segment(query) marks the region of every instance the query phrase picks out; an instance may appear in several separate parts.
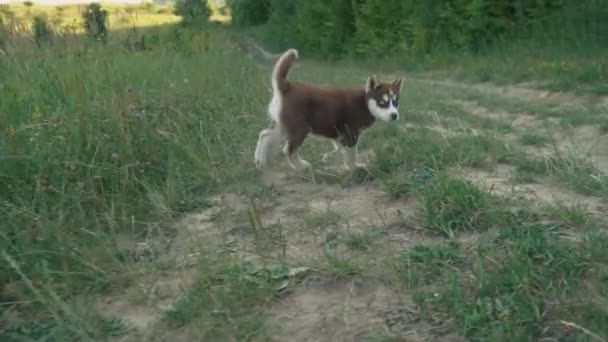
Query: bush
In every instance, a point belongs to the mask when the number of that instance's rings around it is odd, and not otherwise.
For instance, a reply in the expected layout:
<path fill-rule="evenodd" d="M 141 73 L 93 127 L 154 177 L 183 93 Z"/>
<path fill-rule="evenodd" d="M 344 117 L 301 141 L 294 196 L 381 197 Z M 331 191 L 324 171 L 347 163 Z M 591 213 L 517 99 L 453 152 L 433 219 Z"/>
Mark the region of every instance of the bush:
<path fill-rule="evenodd" d="M 207 22 L 211 13 L 210 9 L 206 0 L 178 0 L 175 4 L 174 14 L 182 18 L 182 24 L 186 26 L 200 25 Z"/>
<path fill-rule="evenodd" d="M 48 43 L 52 40 L 53 36 L 53 32 L 51 28 L 48 23 L 48 21 L 46 17 L 42 15 L 38 15 L 33 18 L 33 28 L 34 38 L 35 42 L 39 45 L 46 43 Z"/>
<path fill-rule="evenodd" d="M 280 49 L 296 46 L 306 52 L 321 55 L 342 55 L 352 53 L 367 55 L 382 55 L 400 53 L 405 50 L 416 53 L 425 53 L 441 48 L 471 52 L 479 52 L 485 48 L 513 38 L 575 41 L 580 38 L 601 42 L 603 32 L 608 28 L 608 3 L 594 0 L 575 1 L 555 0 L 430 0 L 425 1 L 407 0 L 337 0 L 333 1 L 315 0 L 300 1 L 296 0 L 231 0 L 228 4 L 232 11 L 235 25 L 242 27 L 266 24 L 266 33 Z M 543 33 L 538 37 L 533 38 L 534 33 Z"/>
<path fill-rule="evenodd" d="M 87 6 L 85 11 L 83 14 L 84 27 L 86 32 L 89 37 L 105 41 L 107 37 L 107 26 L 108 12 L 104 9 L 103 9 L 99 3 L 92 3 Z"/>
<path fill-rule="evenodd" d="M 232 11 L 232 20 L 235 25 L 241 27 L 254 26 L 266 23 L 269 19 L 271 2 L 268 0 L 230 0 L 227 4 Z"/>
<path fill-rule="evenodd" d="M 296 17 L 295 21 L 297 30 L 297 34 L 300 38 L 299 45 L 302 49 L 309 51 L 318 51 L 323 55 L 340 55 L 345 53 L 348 43 L 355 31 L 354 20 L 354 14 L 352 4 L 352 0 L 335 0 L 330 2 L 320 1 L 308 1 L 300 3 L 296 11 Z"/>

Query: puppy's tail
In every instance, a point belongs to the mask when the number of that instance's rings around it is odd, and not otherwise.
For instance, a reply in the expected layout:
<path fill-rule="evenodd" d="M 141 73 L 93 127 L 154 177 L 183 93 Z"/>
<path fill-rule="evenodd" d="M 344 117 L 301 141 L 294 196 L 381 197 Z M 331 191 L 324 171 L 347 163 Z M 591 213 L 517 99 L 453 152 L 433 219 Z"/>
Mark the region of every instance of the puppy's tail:
<path fill-rule="evenodd" d="M 272 84 L 274 93 L 285 92 L 288 87 L 288 83 L 286 80 L 287 75 L 292 64 L 298 57 L 298 51 L 295 49 L 290 49 L 283 53 L 275 65 L 273 70 L 272 77 Z"/>

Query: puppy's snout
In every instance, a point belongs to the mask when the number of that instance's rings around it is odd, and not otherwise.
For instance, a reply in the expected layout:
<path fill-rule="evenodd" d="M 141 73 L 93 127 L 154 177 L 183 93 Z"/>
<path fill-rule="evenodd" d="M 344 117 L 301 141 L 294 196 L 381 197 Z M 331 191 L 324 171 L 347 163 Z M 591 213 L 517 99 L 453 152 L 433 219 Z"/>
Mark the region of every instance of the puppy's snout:
<path fill-rule="evenodd" d="M 392 120 L 396 120 L 398 118 L 398 114 L 394 112 L 390 114 L 390 119 Z"/>

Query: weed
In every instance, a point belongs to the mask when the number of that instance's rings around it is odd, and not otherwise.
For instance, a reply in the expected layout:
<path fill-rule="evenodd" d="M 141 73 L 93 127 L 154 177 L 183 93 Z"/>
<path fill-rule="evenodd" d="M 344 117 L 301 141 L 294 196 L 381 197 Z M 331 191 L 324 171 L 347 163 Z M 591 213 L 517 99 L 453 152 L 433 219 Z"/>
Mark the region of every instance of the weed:
<path fill-rule="evenodd" d="M 354 232 L 349 234 L 344 238 L 344 242 L 346 246 L 353 250 L 365 251 L 369 249 L 374 241 L 374 235 L 370 232 Z"/>
<path fill-rule="evenodd" d="M 391 177 L 386 177 L 382 179 L 382 184 L 385 190 L 389 195 L 391 199 L 396 199 L 400 197 L 409 193 L 412 189 L 412 185 L 409 179 L 408 179 L 403 176 L 400 176 L 406 179 L 399 179 L 399 176 L 396 175 Z"/>
<path fill-rule="evenodd" d="M 331 251 L 327 249 L 324 249 L 325 258 L 322 266 L 325 272 L 330 275 L 338 279 L 350 277 L 356 275 L 361 274 L 363 270 L 359 260 L 355 257 L 340 254 L 340 253 Z"/>
<path fill-rule="evenodd" d="M 569 153 L 565 154 L 557 152 L 549 161 L 550 165 L 549 172 L 561 181 L 580 193 L 591 195 L 606 195 L 608 188 L 608 177 L 589 160 Z"/>
<path fill-rule="evenodd" d="M 461 264 L 463 260 L 459 244 L 450 239 L 449 241 L 443 241 L 437 244 L 423 244 L 417 245 L 407 252 L 402 252 L 400 256 L 389 259 L 387 272 L 389 272 L 388 279 L 393 282 L 406 285 L 409 288 L 414 288 L 435 282 L 447 271 Z"/>
<path fill-rule="evenodd" d="M 438 175 L 429 183 L 419 190 L 423 202 L 422 213 L 425 225 L 429 229 L 435 230 L 450 236 L 459 231 L 468 230 L 485 230 L 493 226 L 507 222 L 512 215 L 501 206 L 499 199 L 494 195 L 480 188 L 471 182 L 443 175 Z"/>
<path fill-rule="evenodd" d="M 331 209 L 328 209 L 324 211 L 316 211 L 306 214 L 304 218 L 307 223 L 310 227 L 325 227 L 335 225 L 339 223 L 342 219 L 341 214 Z"/>
<path fill-rule="evenodd" d="M 449 280 L 440 292 L 428 293 L 423 290 L 417 298 L 427 314 L 444 310 L 455 318 L 454 323 L 462 334 L 471 339 L 516 340 L 533 336 L 559 339 L 563 330 L 545 329 L 560 317 L 578 315 L 591 309 L 595 310 L 598 304 L 593 304 L 587 299 L 581 298 L 586 304 L 581 306 L 574 301 L 572 296 L 584 283 L 583 278 L 596 277 L 591 273 L 593 266 L 588 261 L 589 246 L 581 245 L 575 246 L 551 236 L 543 225 L 528 225 L 503 230 L 499 239 L 492 244 L 479 249 L 473 261 L 471 279 L 466 279 L 455 272 L 450 273 Z M 598 325 L 603 319 L 601 314 L 588 316 L 583 325 L 593 327 L 595 332 L 605 332 L 606 327 Z M 583 331 L 568 331 L 567 336 L 585 336 Z M 562 309 L 565 305 L 570 311 Z"/>
<path fill-rule="evenodd" d="M 587 212 L 583 206 L 579 204 L 575 204 L 569 205 L 560 201 L 548 204 L 542 208 L 545 215 L 552 219 L 554 219 L 567 226 L 574 228 L 581 228 L 590 223 L 590 218 Z"/>
<path fill-rule="evenodd" d="M 375 161 L 374 170 L 381 175 L 389 175 L 402 169 L 409 170 L 420 167 L 429 168 L 435 170 L 444 170 L 451 166 L 456 165 L 472 167 L 479 167 L 507 161 L 513 158 L 514 152 L 506 145 L 490 135 L 457 135 L 448 137 L 427 128 L 417 128 L 409 131 L 407 135 L 396 137 L 383 145 L 375 148 Z M 394 184 L 389 181 L 388 185 Z"/>
<path fill-rule="evenodd" d="M 213 260 L 206 258 L 200 262 L 198 280 L 195 286 L 176 302 L 171 309 L 166 312 L 164 322 L 172 329 L 181 327 L 196 320 L 194 326 L 200 339 L 240 339 L 257 336 L 261 338 L 265 337 L 265 324 L 264 315 L 262 311 L 264 304 L 289 286 L 295 285 L 309 273 L 309 269 L 302 267 L 291 268 L 282 264 L 264 268 L 257 267 L 250 263 L 241 260 L 233 253 L 218 253 L 219 257 Z"/>
<path fill-rule="evenodd" d="M 547 136 L 538 134 L 533 132 L 526 132 L 520 137 L 520 141 L 523 145 L 532 146 L 543 146 L 549 142 L 549 138 Z"/>

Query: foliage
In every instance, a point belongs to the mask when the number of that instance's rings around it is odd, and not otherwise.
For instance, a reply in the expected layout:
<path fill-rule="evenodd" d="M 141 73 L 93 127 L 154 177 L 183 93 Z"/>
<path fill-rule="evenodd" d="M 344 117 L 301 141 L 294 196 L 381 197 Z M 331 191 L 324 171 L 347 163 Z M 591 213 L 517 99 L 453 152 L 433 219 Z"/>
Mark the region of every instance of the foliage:
<path fill-rule="evenodd" d="M 231 0 L 227 2 L 227 6 L 232 9 L 232 20 L 235 25 L 240 27 L 253 26 L 266 23 L 269 20 L 271 0 Z"/>
<path fill-rule="evenodd" d="M 47 17 L 42 15 L 38 15 L 33 18 L 33 29 L 34 39 L 36 43 L 40 45 L 40 44 L 47 43 L 51 41 L 53 37 L 53 31 L 48 22 Z"/>
<path fill-rule="evenodd" d="M 83 14 L 83 24 L 88 36 L 97 39 L 104 41 L 106 41 L 108 29 L 107 31 L 108 12 L 104 9 L 103 9 L 99 3 L 90 3 Z"/>
<path fill-rule="evenodd" d="M 552 33 L 561 39 L 578 39 L 582 27 L 586 30 L 585 38 L 599 39 L 607 28 L 608 16 L 608 3 L 591 0 L 578 2 L 561 0 L 432 0 L 425 1 L 405 0 L 339 0 L 335 1 L 311 0 L 305 1 L 283 0 L 258 1 L 244 0 L 233 0 L 231 4 L 237 25 L 248 26 L 264 23 L 267 17 L 268 35 L 282 44 L 282 48 L 295 45 L 304 50 L 322 55 L 343 55 L 349 53 L 364 55 L 383 55 L 405 51 L 426 52 L 440 48 L 477 52 L 505 40 L 530 36 L 534 31 L 548 38 Z M 565 27 L 569 35 L 563 35 Z"/>
<path fill-rule="evenodd" d="M 188 26 L 199 25 L 206 22 L 209 18 L 211 13 L 207 0 L 179 0 L 175 2 L 174 14 L 181 17 L 183 25 Z"/>
<path fill-rule="evenodd" d="M 263 77 L 255 66 L 243 60 L 241 55 L 226 48 L 226 37 L 189 30 L 179 53 L 171 50 L 173 28 L 155 31 L 163 42 L 152 46 L 151 39 L 145 57 L 125 52 L 120 46 L 121 40 L 109 40 L 105 46 L 91 46 L 79 38 L 52 45 L 42 53 L 34 52 L 25 44 L 0 60 L 0 73 L 3 85 L 0 89 L 0 133 L 0 250 L 15 260 L 15 266 L 11 266 L 0 256 L 0 300 L 31 302 L 49 306 L 59 304 L 52 300 L 45 304 L 47 290 L 64 299 L 81 290 L 101 286 L 135 256 L 118 248 L 115 242 L 117 234 L 131 234 L 138 240 L 158 229 L 158 224 L 172 220 L 174 213 L 200 205 L 203 195 L 215 188 L 249 176 L 248 161 L 241 154 L 228 152 L 247 149 L 247 141 L 255 138 L 256 133 L 247 125 L 238 125 L 240 111 L 256 111 L 260 104 L 255 101 L 240 101 L 231 96 L 234 85 L 239 84 L 251 90 L 245 98 L 264 98 Z M 29 281 L 42 288 L 42 298 L 36 298 L 20 281 Z M 204 44 L 212 44 L 215 48 L 201 55 Z M 264 117 L 251 121 L 256 125 L 262 124 Z M 234 108 L 234 114 L 226 115 L 225 108 Z"/>

